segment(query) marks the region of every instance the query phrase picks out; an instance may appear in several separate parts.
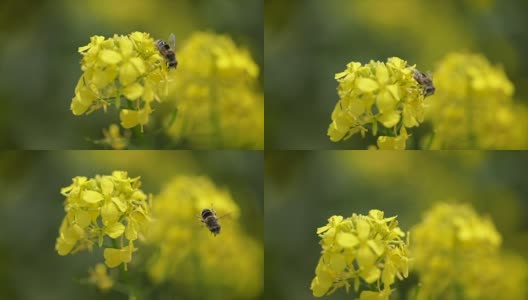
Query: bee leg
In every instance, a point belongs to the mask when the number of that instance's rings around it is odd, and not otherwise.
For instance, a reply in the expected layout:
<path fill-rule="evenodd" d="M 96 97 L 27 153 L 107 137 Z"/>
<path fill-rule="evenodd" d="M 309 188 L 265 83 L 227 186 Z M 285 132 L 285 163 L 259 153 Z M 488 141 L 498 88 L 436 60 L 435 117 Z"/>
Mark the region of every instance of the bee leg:
<path fill-rule="evenodd" d="M 196 218 L 203 223 L 205 223 L 203 219 L 198 215 L 195 215 Z"/>

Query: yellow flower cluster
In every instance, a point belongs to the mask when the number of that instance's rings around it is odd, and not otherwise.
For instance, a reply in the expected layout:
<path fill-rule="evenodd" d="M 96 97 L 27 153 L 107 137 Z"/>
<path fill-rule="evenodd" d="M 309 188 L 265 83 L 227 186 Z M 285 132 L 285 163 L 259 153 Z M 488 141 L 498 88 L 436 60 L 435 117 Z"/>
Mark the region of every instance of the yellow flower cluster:
<path fill-rule="evenodd" d="M 89 280 L 90 283 L 96 285 L 100 290 L 104 292 L 109 290 L 113 287 L 114 283 L 113 279 L 111 278 L 107 272 L 107 269 L 105 265 L 101 263 L 98 263 L 95 267 L 95 268 L 89 271 L 90 275 Z"/>
<path fill-rule="evenodd" d="M 247 50 L 239 48 L 229 36 L 210 33 L 198 32 L 190 36 L 182 45 L 177 54 L 178 59 L 181 63 L 178 67 L 178 72 L 174 73 L 174 83 L 171 87 L 171 94 L 178 111 L 176 120 L 167 133 L 177 140 L 184 141 L 201 148 L 230 148 L 263 149 L 264 119 L 264 96 L 257 88 L 258 84 L 259 69 Z"/>
<path fill-rule="evenodd" d="M 438 93 L 436 94 L 427 111 L 428 119 L 432 120 L 435 134 L 430 144 L 432 149 L 523 149 L 528 148 L 528 110 L 513 102 L 512 97 L 515 88 L 501 67 L 492 66 L 484 56 L 476 54 L 458 53 L 453 53 L 446 56 L 440 63 L 434 74 Z"/>
<path fill-rule="evenodd" d="M 55 247 L 58 254 L 62 256 L 86 249 L 92 250 L 94 243 L 103 248 L 105 236 L 109 237 L 116 246 L 119 239 L 119 248 L 105 246 L 104 252 L 105 264 L 111 268 L 118 267 L 122 262 L 126 266 L 131 260 L 132 254 L 135 250 L 134 243 L 139 237 L 150 218 L 150 202 L 146 194 L 139 188 L 141 184 L 139 177 L 129 178 L 127 172 L 121 171 L 115 171 L 109 176 L 97 176 L 91 179 L 80 176 L 73 178 L 73 184 L 61 189 L 61 194 L 67 197 L 64 204 L 66 215 L 62 222 Z M 124 239 L 128 240 L 128 245 L 124 245 Z"/>
<path fill-rule="evenodd" d="M 207 177 L 195 177 L 179 176 L 169 181 L 160 194 L 155 197 L 152 209 L 154 220 L 147 236 L 148 241 L 160 250 L 152 261 L 147 271 L 154 282 L 160 283 L 169 281 L 176 284 L 182 288 L 182 294 L 187 294 L 187 298 L 208 298 L 208 290 L 214 290 L 220 299 L 252 299 L 260 293 L 263 287 L 263 252 L 262 245 L 244 233 L 238 221 L 240 210 L 227 191 L 219 189 Z M 199 221 L 201 210 L 212 207 L 217 211 L 222 232 L 215 236 Z"/>
<path fill-rule="evenodd" d="M 414 259 L 413 268 L 419 272 L 421 284 L 418 299 L 525 299 L 524 279 L 526 280 L 526 263 L 520 258 L 502 255 L 499 251 L 501 237 L 490 219 L 481 217 L 469 205 L 440 203 L 433 207 L 425 216 L 422 222 L 414 227 L 412 231 L 413 236 L 412 251 Z"/>
<path fill-rule="evenodd" d="M 88 114 L 102 108 L 106 111 L 108 106 L 115 105 L 120 111 L 121 125 L 126 128 L 131 128 L 138 125 L 142 126 L 147 124 L 152 110 L 152 104 L 154 100 L 161 101 L 159 96 L 167 93 L 168 71 L 166 63 L 156 47 L 155 42 L 147 33 L 134 32 L 126 36 L 115 35 L 111 38 L 106 39 L 102 36 L 92 36 L 89 44 L 79 48 L 79 52 L 83 55 L 82 64 L 83 73 L 80 78 L 75 89 L 75 95 L 71 103 L 71 109 L 74 115 Z"/>
<path fill-rule="evenodd" d="M 378 147 L 382 149 L 404 149 L 408 135 L 405 128 L 417 127 L 424 120 L 425 94 L 424 87 L 414 78 L 416 70 L 413 66 L 409 66 L 406 61 L 396 57 L 390 57 L 387 62 L 371 61 L 365 65 L 355 62 L 348 63 L 346 70 L 334 76 L 339 83 L 338 89 L 339 100 L 332 113 L 332 122 L 329 127 L 328 132 L 331 141 L 335 142 L 346 139 L 359 132 L 364 137 L 370 128 L 376 136 L 379 132 L 387 135 L 378 137 Z"/>
<path fill-rule="evenodd" d="M 341 216 L 333 216 L 328 219 L 328 224 L 317 229 L 317 233 L 321 239 L 322 253 L 316 269 L 316 276 L 310 285 L 314 296 L 319 297 L 332 293 L 337 289 L 344 286 L 348 292 L 350 285 L 349 281 L 354 280 L 354 288 L 357 293 L 361 284 L 371 286 L 370 290 L 362 290 L 360 296 L 360 300 L 377 299 L 388 299 L 391 293 L 391 286 L 397 277 L 401 279 L 408 276 L 409 257 L 408 252 L 408 242 L 404 241 L 405 234 L 398 226 L 397 217 L 384 218 L 384 213 L 379 210 L 370 210 L 368 216 L 354 214 L 346 219 Z"/>

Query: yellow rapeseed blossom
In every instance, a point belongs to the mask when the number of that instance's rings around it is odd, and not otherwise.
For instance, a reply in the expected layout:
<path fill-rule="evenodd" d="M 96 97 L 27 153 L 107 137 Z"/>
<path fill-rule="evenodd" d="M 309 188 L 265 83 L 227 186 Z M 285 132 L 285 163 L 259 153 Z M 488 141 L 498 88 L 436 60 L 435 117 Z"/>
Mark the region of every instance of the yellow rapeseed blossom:
<path fill-rule="evenodd" d="M 473 282 L 478 282 L 481 284 L 468 286 L 467 289 L 468 299 L 502 299 L 521 300 L 528 299 L 528 289 L 526 283 L 528 280 L 528 263 L 522 256 L 506 253 L 501 253 L 500 255 L 492 256 L 488 259 L 469 265 L 468 263 L 468 275 Z"/>
<path fill-rule="evenodd" d="M 91 250 L 94 244 L 104 248 L 105 264 L 111 268 L 116 267 L 123 263 L 126 271 L 126 264 L 130 262 L 132 254 L 135 250 L 134 243 L 142 233 L 146 224 L 150 219 L 150 201 L 148 196 L 139 188 L 141 184 L 139 177 L 129 178 L 127 172 L 121 171 L 115 171 L 109 176 L 98 176 L 90 179 L 80 176 L 73 178 L 73 184 L 61 189 L 61 194 L 66 197 L 64 204 L 66 215 L 60 228 L 60 233 L 55 246 L 56 251 L 62 256 L 87 249 Z M 120 248 L 110 248 L 103 244 L 106 236 Z M 129 241 L 125 247 L 125 240 Z"/>
<path fill-rule="evenodd" d="M 483 55 L 464 53 L 451 53 L 442 60 L 435 72 L 435 83 L 438 91 L 431 102 L 431 106 L 427 111 L 428 117 L 433 123 L 434 134 L 429 148 L 436 149 L 528 149 L 528 126 L 526 122 L 526 108 L 518 107 L 513 101 L 514 86 L 501 67 L 491 65 Z"/>
<path fill-rule="evenodd" d="M 125 149 L 128 145 L 130 141 L 129 134 L 121 135 L 119 126 L 115 124 L 111 124 L 108 129 L 103 129 L 104 140 L 98 141 L 98 143 L 109 146 L 113 149 L 120 150 Z"/>
<path fill-rule="evenodd" d="M 147 272 L 156 283 L 171 282 L 179 286 L 183 294 L 187 293 L 190 298 L 207 298 L 208 290 L 214 290 L 220 299 L 252 299 L 260 293 L 263 287 L 263 250 L 261 245 L 245 233 L 239 222 L 240 209 L 227 191 L 217 188 L 207 177 L 194 177 L 180 176 L 170 180 L 153 202 L 152 210 L 154 219 L 147 236 L 148 241 L 160 250 L 151 262 Z M 221 232 L 215 236 L 199 221 L 201 210 L 212 207 L 220 218 Z"/>
<path fill-rule="evenodd" d="M 406 142 L 409 136 L 406 131 L 405 127 L 402 127 L 400 131 L 400 135 L 396 136 L 397 137 L 385 136 L 379 136 L 377 141 L 377 145 L 380 150 L 405 150 L 406 144 Z"/>
<path fill-rule="evenodd" d="M 522 281 L 526 279 L 526 270 L 522 270 L 526 264 L 522 259 L 513 259 L 517 263 L 509 263 L 512 259 L 499 253 L 501 242 L 501 237 L 490 219 L 479 216 L 469 205 L 440 203 L 427 212 L 422 222 L 415 226 L 412 231 L 413 241 L 411 250 L 415 259 L 413 267 L 419 274 L 421 286 L 417 299 L 524 299 L 524 285 Z M 514 274 L 521 277 L 516 279 Z"/>
<path fill-rule="evenodd" d="M 373 287 L 369 290 L 362 290 L 360 296 L 361 300 L 378 299 L 388 299 L 391 293 L 391 287 L 398 276 L 400 280 L 408 276 L 409 257 L 408 252 L 408 242 L 404 241 L 405 234 L 398 226 L 397 217 L 384 218 L 384 213 L 379 210 L 371 210 L 367 216 L 354 214 L 347 219 L 340 216 L 333 216 L 328 219 L 328 224 L 317 229 L 317 233 L 321 239 L 320 243 L 322 248 L 321 257 L 316 268 L 316 276 L 310 285 L 314 296 L 319 297 L 333 293 L 337 289 L 344 286 L 348 292 L 351 285 L 349 281 L 353 281 L 355 291 L 358 292 L 361 284 Z"/>
<path fill-rule="evenodd" d="M 416 71 L 415 66 L 409 66 L 406 61 L 396 57 L 390 57 L 387 62 L 371 61 L 365 65 L 355 62 L 348 63 L 346 70 L 334 76 L 339 83 L 338 90 L 339 100 L 332 113 L 332 122 L 329 127 L 328 132 L 331 141 L 335 142 L 346 139 L 359 132 L 364 137 L 370 128 L 374 134 L 389 132 L 393 138 L 402 127 L 411 128 L 419 125 L 424 120 L 425 94 L 424 87 L 420 85 L 414 77 Z M 406 139 L 400 139 L 399 144 Z M 382 140 L 381 144 L 385 144 Z"/>
<path fill-rule="evenodd" d="M 98 263 L 95 267 L 95 268 L 89 271 L 90 275 L 89 279 L 88 279 L 90 283 L 96 285 L 102 292 L 110 290 L 113 286 L 114 283 L 112 278 L 111 278 L 107 272 L 107 269 L 105 265 L 101 263 Z"/>
<path fill-rule="evenodd" d="M 230 148 L 263 149 L 264 119 L 264 98 L 262 92 L 258 88 L 259 68 L 246 49 L 239 48 L 229 36 L 202 32 L 197 32 L 184 41 L 181 47 L 177 52 L 177 56 L 180 63 L 173 79 L 174 83 L 171 87 L 171 94 L 178 111 L 176 120 L 168 130 L 168 134 L 177 140 L 186 142 L 200 148 Z"/>
<path fill-rule="evenodd" d="M 74 115 L 88 114 L 102 108 L 106 111 L 108 106 L 113 105 L 120 109 L 121 125 L 126 128 L 131 128 L 138 125 L 142 126 L 148 123 L 154 100 L 160 101 L 160 95 L 167 94 L 168 72 L 165 60 L 160 54 L 153 39 L 146 33 L 134 32 L 126 36 L 116 34 L 111 38 L 106 39 L 102 36 L 92 36 L 89 44 L 78 49 L 83 56 L 82 63 L 82 74 L 75 89 L 75 95 L 71 103 L 71 109 Z"/>

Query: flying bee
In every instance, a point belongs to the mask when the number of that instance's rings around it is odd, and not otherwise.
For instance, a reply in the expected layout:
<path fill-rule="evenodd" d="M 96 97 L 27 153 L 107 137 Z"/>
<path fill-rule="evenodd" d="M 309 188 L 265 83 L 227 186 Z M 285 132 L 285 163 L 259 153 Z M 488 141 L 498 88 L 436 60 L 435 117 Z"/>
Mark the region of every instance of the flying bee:
<path fill-rule="evenodd" d="M 156 41 L 156 46 L 160 53 L 165 59 L 167 63 L 167 67 L 170 68 L 176 68 L 178 64 L 178 62 L 176 59 L 175 53 L 173 49 L 175 48 L 175 35 L 173 34 L 172 33 L 169 37 L 168 43 L 167 43 L 161 39 Z"/>
<path fill-rule="evenodd" d="M 204 223 L 211 232 L 215 236 L 220 233 L 221 227 L 218 221 L 221 218 L 217 217 L 216 212 L 212 209 L 207 209 L 207 208 L 202 210 L 200 220 L 203 224 Z"/>
<path fill-rule="evenodd" d="M 416 69 L 414 69 L 413 78 L 420 84 L 424 91 L 424 95 L 425 97 L 433 95 L 435 91 L 435 87 L 434 87 L 432 79 L 428 76 L 420 71 Z"/>

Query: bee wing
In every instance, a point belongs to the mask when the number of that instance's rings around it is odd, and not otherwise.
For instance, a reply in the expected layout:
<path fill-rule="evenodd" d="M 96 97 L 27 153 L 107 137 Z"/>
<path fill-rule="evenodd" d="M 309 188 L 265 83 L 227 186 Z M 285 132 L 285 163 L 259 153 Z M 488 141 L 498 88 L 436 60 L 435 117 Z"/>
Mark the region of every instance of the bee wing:
<path fill-rule="evenodd" d="M 171 33 L 168 40 L 168 44 L 173 50 L 175 49 L 176 41 L 175 35 L 172 33 Z"/>
<path fill-rule="evenodd" d="M 432 80 L 433 79 L 433 75 L 432 71 L 427 70 L 429 71 L 426 72 L 426 76 L 428 77 Z"/>
<path fill-rule="evenodd" d="M 217 217 L 217 219 L 221 219 L 226 217 L 229 218 L 231 214 L 229 213 L 225 213 L 227 214 L 223 214 L 222 216 Z"/>

